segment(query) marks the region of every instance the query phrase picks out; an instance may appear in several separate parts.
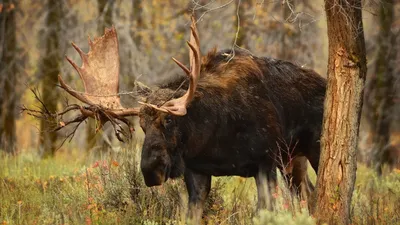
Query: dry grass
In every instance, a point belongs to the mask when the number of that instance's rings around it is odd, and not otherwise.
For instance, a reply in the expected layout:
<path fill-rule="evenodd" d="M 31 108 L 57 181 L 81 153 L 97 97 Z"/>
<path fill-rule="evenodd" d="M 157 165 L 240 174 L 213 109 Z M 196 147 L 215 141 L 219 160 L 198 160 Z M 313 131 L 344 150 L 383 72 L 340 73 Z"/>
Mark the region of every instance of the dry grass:
<path fill-rule="evenodd" d="M 0 165 L 0 223 L 5 224 L 185 224 L 185 217 L 187 197 L 184 185 L 182 180 L 168 181 L 164 186 L 149 188 L 145 186 L 137 166 L 137 161 L 135 155 L 127 151 L 95 161 L 80 159 L 78 153 L 62 153 L 50 160 L 40 160 L 35 155 L 23 154 L 17 157 L 1 156 Z M 236 177 L 220 177 L 213 180 L 213 187 L 206 206 L 204 218 L 205 224 L 315 224 L 314 220 L 308 215 L 307 202 L 301 202 L 291 198 L 289 193 L 282 184 L 277 187 L 277 191 L 274 195 L 277 210 L 273 212 L 264 211 L 256 212 L 256 188 L 253 179 L 248 179 Z M 360 164 L 353 201 L 353 224 L 398 224 L 400 220 L 400 171 L 395 171 L 380 179 L 369 169 Z"/>

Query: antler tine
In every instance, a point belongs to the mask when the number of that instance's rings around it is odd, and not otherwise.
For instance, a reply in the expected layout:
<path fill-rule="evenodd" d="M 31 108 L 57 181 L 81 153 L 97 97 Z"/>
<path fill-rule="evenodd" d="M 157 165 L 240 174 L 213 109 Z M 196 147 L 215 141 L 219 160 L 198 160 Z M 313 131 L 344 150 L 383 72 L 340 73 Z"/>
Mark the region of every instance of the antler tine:
<path fill-rule="evenodd" d="M 173 57 L 172 58 L 172 59 L 177 65 L 183 69 L 186 74 L 190 77 L 190 73 L 191 73 L 189 69 L 184 65 L 176 59 Z"/>
<path fill-rule="evenodd" d="M 188 42 L 187 43 L 190 48 L 190 62 L 191 72 L 189 90 L 188 88 L 187 95 L 186 106 L 191 101 L 194 96 L 194 92 L 195 92 L 198 80 L 200 76 L 201 63 L 200 60 L 200 46 L 199 39 L 197 31 L 196 22 L 196 21 L 193 15 L 191 18 L 192 23 L 191 26 L 191 30 L 190 41 Z"/>
<path fill-rule="evenodd" d="M 83 64 L 87 64 L 88 61 L 87 56 L 76 44 L 72 42 L 71 44 L 76 50 L 79 54 L 82 60 Z M 71 62 L 70 59 L 69 61 Z"/>
<path fill-rule="evenodd" d="M 160 107 L 152 104 L 140 102 L 139 103 L 153 108 L 160 111 L 167 112 L 174 115 L 182 116 L 186 115 L 187 111 L 186 106 L 192 101 L 200 75 L 201 63 L 200 43 L 196 26 L 196 21 L 193 15 L 190 21 L 192 21 L 191 28 L 191 32 L 190 41 L 187 43 L 190 49 L 190 70 L 180 62 L 174 58 L 172 58 L 175 63 L 184 70 L 184 72 L 188 75 L 190 79 L 189 88 L 185 94 L 182 97 L 168 101 L 164 105 Z"/>
<path fill-rule="evenodd" d="M 192 22 L 191 27 L 190 43 L 198 48 L 199 50 L 197 53 L 199 54 L 197 55 L 196 52 L 197 51 L 190 51 L 190 61 L 191 65 L 189 66 L 193 67 L 196 63 L 194 55 L 196 55 L 199 57 L 200 58 L 199 39 L 197 32 L 197 31 L 196 21 L 193 15 L 191 18 Z M 193 48 L 191 49 L 193 50 Z"/>
<path fill-rule="evenodd" d="M 66 59 L 75 69 L 76 70 L 79 72 L 80 71 L 80 67 L 73 61 L 67 56 L 65 56 Z"/>
<path fill-rule="evenodd" d="M 67 60 L 74 68 L 78 73 L 82 80 L 86 91 L 86 84 L 84 80 L 82 68 L 86 65 L 88 64 L 88 57 L 75 43 L 71 42 L 71 44 L 73 47 L 78 53 L 79 54 L 82 61 L 83 66 L 81 67 L 76 64 L 72 59 L 67 56 L 64 56 Z M 59 75 L 58 77 L 61 87 L 74 97 L 83 102 L 90 105 L 93 105 L 93 102 L 91 101 L 85 96 L 77 92 L 70 87 L 63 81 L 61 76 Z M 89 41 L 89 45 L 90 43 L 92 41 Z"/>
<path fill-rule="evenodd" d="M 93 103 L 87 98 L 83 95 L 74 90 L 64 82 L 61 76 L 59 74 L 58 79 L 61 87 L 71 95 L 77 99 L 89 105 L 93 105 Z M 73 63 L 67 56 L 67 60 L 75 67 L 76 65 L 77 64 Z"/>

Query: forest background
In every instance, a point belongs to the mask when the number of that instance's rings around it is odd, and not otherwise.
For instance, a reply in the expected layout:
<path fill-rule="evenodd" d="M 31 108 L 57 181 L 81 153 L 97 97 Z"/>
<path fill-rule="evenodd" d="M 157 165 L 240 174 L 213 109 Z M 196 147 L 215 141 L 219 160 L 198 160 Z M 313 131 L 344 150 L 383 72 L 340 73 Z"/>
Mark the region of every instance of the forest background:
<path fill-rule="evenodd" d="M 95 122 L 83 123 L 71 140 L 60 146 L 71 130 L 66 129 L 57 133 L 51 131 L 50 125 L 21 111 L 21 107 L 39 105 L 32 90 L 53 110 L 61 109 L 67 97 L 57 86 L 57 76 L 61 73 L 67 82 L 79 90 L 83 90 L 78 75 L 64 58 L 65 54 L 79 63 L 79 56 L 70 45 L 72 41 L 84 50 L 88 50 L 87 37 L 101 36 L 105 28 L 114 25 L 117 31 L 120 45 L 120 92 L 124 106 L 137 106 L 135 80 L 153 87 L 183 75 L 180 70 L 172 61 L 171 56 L 187 63 L 189 53 L 184 41 L 188 40 L 190 15 L 195 11 L 198 22 L 202 53 L 216 47 L 220 49 L 243 47 L 255 55 L 283 59 L 314 70 L 325 77 L 327 72 L 328 46 L 326 22 L 323 1 L 300 0 L 278 1 L 204 1 L 155 1 L 106 0 L 22 1 L 2 0 L 0 6 L 0 141 L 1 159 L 0 168 L 2 198 L 0 216 L 0 221 L 21 223 L 35 221 L 57 222 L 68 220 L 72 223 L 106 218 L 127 219 L 146 221 L 180 221 L 183 185 L 178 182 L 164 188 L 145 190 L 136 166 L 143 137 L 141 129 L 137 127 L 132 141 L 122 144 L 117 141 L 109 127 L 94 136 Z M 358 178 L 368 192 L 366 210 L 372 222 L 392 211 L 384 205 L 400 206 L 399 184 L 394 190 L 391 185 L 399 183 L 400 155 L 400 55 L 398 51 L 400 40 L 400 3 L 396 1 L 365 0 L 362 5 L 368 64 L 368 71 L 360 129 L 358 159 L 364 173 Z M 253 187 L 251 181 L 231 180 L 236 178 L 219 179 L 213 184 L 215 195 L 210 201 L 211 220 L 240 222 L 253 218 Z M 73 180 L 83 174 L 87 187 L 79 191 L 63 190 L 72 195 L 69 203 L 52 204 L 43 196 L 50 183 L 55 183 L 51 190 L 56 194 L 58 188 L 79 187 L 78 182 Z M 165 199 L 173 199 L 170 211 L 157 214 L 148 210 L 166 207 L 160 203 L 144 206 L 132 205 L 136 201 L 154 201 L 155 196 Z M 34 198 L 51 208 L 56 206 L 61 212 L 50 214 L 22 214 L 34 208 Z M 76 198 L 90 208 L 83 213 L 66 216 Z M 32 193 L 24 197 L 4 192 L 11 186 L 22 191 L 26 185 Z M 90 192 L 90 176 L 98 176 L 99 193 Z M 243 201 L 249 203 L 226 211 L 217 207 Z M 130 210 L 135 212 L 133 218 L 120 216 Z M 288 211 L 285 203 L 287 196 L 282 199 L 282 212 Z M 248 186 L 252 187 L 248 193 L 239 192 Z M 377 185 L 367 184 L 365 180 L 375 180 Z M 232 189 L 235 196 L 224 196 Z M 142 194 L 138 196 L 134 187 L 138 188 Z M 390 178 L 378 177 L 383 173 Z M 65 187 L 66 179 L 71 183 Z M 169 195 L 162 195 L 166 190 Z M 115 184 L 108 186 L 111 181 Z"/>

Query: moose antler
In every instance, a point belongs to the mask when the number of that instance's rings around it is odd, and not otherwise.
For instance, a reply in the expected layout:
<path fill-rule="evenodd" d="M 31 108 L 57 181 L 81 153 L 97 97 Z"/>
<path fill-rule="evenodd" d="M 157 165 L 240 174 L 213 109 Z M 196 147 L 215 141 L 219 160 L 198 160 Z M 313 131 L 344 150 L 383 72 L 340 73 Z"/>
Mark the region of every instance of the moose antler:
<path fill-rule="evenodd" d="M 82 60 L 82 67 L 77 66 L 68 56 L 66 58 L 79 74 L 83 82 L 85 91 L 84 93 L 77 92 L 67 85 L 63 80 L 59 75 L 59 80 L 61 87 L 71 95 L 90 107 L 80 108 L 82 115 L 86 117 L 93 117 L 100 120 L 101 125 L 109 120 L 116 129 L 116 120 L 120 120 L 129 126 L 129 121 L 123 117 L 137 115 L 139 114 L 139 108 L 126 108 L 122 107 L 118 93 L 119 85 L 119 61 L 118 42 L 116 30 L 113 26 L 111 29 L 105 29 L 105 33 L 102 37 L 96 38 L 92 41 L 88 38 L 90 49 L 87 55 L 77 46 L 73 42 L 72 45 L 79 54 Z M 115 129 L 117 138 L 121 140 L 119 134 L 122 130 Z"/>
<path fill-rule="evenodd" d="M 87 106 L 82 106 L 75 104 L 71 105 L 67 105 L 63 112 L 57 113 L 52 113 L 47 110 L 43 112 L 28 109 L 23 107 L 23 109 L 32 115 L 41 118 L 53 118 L 58 123 L 54 131 L 59 130 L 68 125 L 74 123 L 78 123 L 73 132 L 75 132 L 77 127 L 85 120 L 89 117 L 97 119 L 101 124 L 97 127 L 96 131 L 100 129 L 105 122 L 110 121 L 115 131 L 117 137 L 120 141 L 124 141 L 120 135 L 131 137 L 131 132 L 133 128 L 130 123 L 125 117 L 139 114 L 139 108 L 126 108 L 122 107 L 118 93 L 119 85 L 119 61 L 118 42 L 116 30 L 113 26 L 111 29 L 105 29 L 105 34 L 101 37 L 95 38 L 94 41 L 88 39 L 90 50 L 86 55 L 82 50 L 72 42 L 72 45 L 79 54 L 82 60 L 81 68 L 68 57 L 66 58 L 79 74 L 83 82 L 85 91 L 79 92 L 74 90 L 64 82 L 61 76 L 58 77 L 61 87 L 71 95 L 80 101 L 87 104 Z M 79 115 L 68 121 L 63 121 L 62 116 L 68 112 L 77 110 L 81 111 Z M 129 133 L 124 131 L 119 122 L 126 124 L 129 128 Z M 72 133 L 67 136 L 74 136 Z M 41 102 L 45 109 L 45 105 Z"/>
<path fill-rule="evenodd" d="M 170 113 L 174 115 L 181 116 L 186 115 L 187 111 L 187 107 L 194 97 L 194 95 L 200 75 L 201 61 L 200 46 L 196 23 L 194 16 L 192 16 L 191 19 L 192 22 L 191 27 L 191 32 L 190 41 L 187 43 L 190 49 L 190 65 L 191 71 L 184 65 L 180 62 L 174 58 L 172 58 L 175 63 L 182 68 L 189 78 L 190 80 L 189 87 L 186 93 L 182 97 L 168 101 L 161 106 L 160 107 L 152 104 L 147 103 L 139 102 L 141 104 L 146 105 L 161 111 Z"/>

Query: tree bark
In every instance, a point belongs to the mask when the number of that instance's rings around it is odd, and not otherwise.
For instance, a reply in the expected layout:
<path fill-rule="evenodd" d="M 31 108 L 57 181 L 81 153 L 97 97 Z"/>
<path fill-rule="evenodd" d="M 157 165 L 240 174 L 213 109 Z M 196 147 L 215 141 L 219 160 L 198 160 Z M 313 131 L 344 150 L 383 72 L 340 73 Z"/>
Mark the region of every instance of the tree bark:
<path fill-rule="evenodd" d="M 42 85 L 42 99 L 48 111 L 54 114 L 57 110 L 57 105 L 60 97 L 59 92 L 53 90 L 58 82 L 58 76 L 60 72 L 61 55 L 60 44 L 62 9 L 62 2 L 54 0 L 48 0 L 47 4 L 48 8 L 48 13 L 46 21 L 47 33 L 45 38 L 46 48 L 46 52 L 42 59 L 41 69 L 40 70 L 43 76 Z M 42 156 L 46 158 L 54 156 L 56 149 L 56 145 L 57 133 L 53 131 L 55 121 L 51 121 L 41 120 L 40 127 L 40 138 L 39 142 L 42 150 Z"/>
<path fill-rule="evenodd" d="M 16 6 L 14 0 L 6 0 L 3 4 L 3 9 L 0 13 L 0 30 L 1 34 L 0 43 L 2 44 L 0 54 L 0 129 L 0 149 L 12 154 L 15 153 L 16 129 L 16 104 L 18 97 L 15 91 L 16 87 L 17 72 L 16 63 L 17 58 L 16 27 L 16 19 L 15 10 Z"/>
<path fill-rule="evenodd" d="M 325 7 L 327 19 L 329 46 L 328 73 L 328 82 L 325 105 L 321 143 L 321 153 L 318 173 L 316 194 L 317 200 L 315 215 L 319 224 L 325 223 L 332 224 L 350 224 L 350 209 L 353 190 L 356 177 L 356 153 L 363 91 L 366 73 L 366 64 L 365 47 L 360 0 L 350 0 L 346 1 L 336 0 L 325 0 Z"/>

